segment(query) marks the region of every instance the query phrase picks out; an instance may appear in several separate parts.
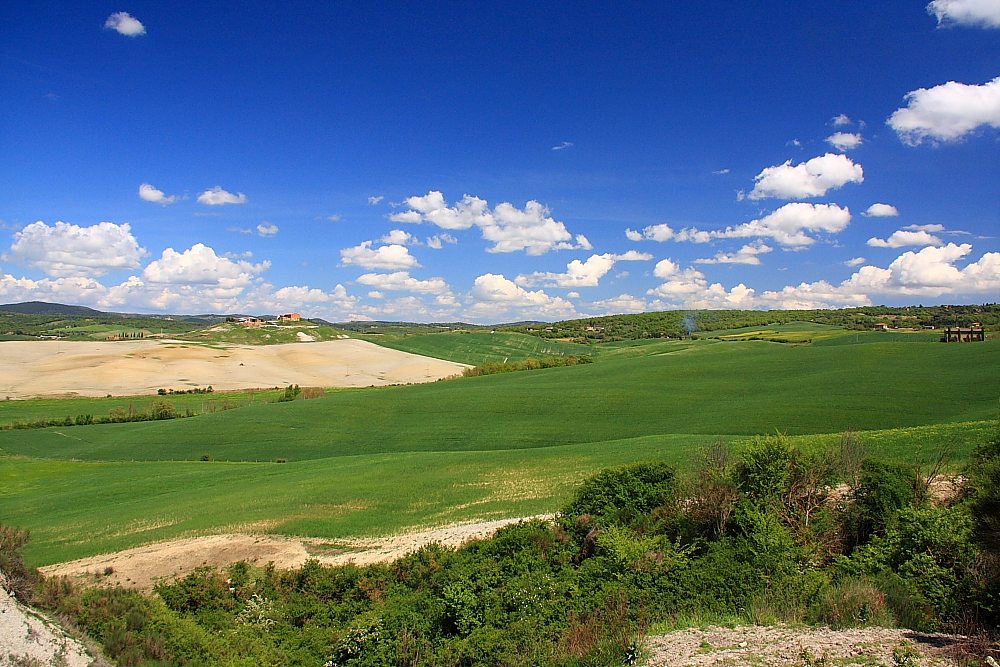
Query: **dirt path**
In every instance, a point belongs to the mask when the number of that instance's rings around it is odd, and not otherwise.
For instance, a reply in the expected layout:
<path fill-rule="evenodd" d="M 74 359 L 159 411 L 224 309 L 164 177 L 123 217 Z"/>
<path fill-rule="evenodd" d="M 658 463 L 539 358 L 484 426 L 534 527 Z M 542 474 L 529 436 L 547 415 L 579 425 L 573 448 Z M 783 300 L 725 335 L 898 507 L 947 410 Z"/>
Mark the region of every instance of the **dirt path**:
<path fill-rule="evenodd" d="M 229 345 L 209 346 L 173 341 L 101 342 L 54 342 L 16 341 L 0 342 L 0 397 L 23 398 L 51 396 L 151 395 L 161 388 L 177 390 L 211 386 L 219 391 L 298 384 L 302 386 L 348 387 L 429 382 L 463 372 L 464 365 L 385 348 L 366 341 L 348 339 L 342 340 L 261 346 Z"/>
<path fill-rule="evenodd" d="M 450 546 L 458 546 L 471 539 L 489 536 L 502 526 L 524 520 L 516 518 L 486 522 L 458 524 L 435 529 L 382 538 L 331 541 L 312 538 L 292 538 L 268 535 L 227 534 L 191 538 L 152 544 L 124 551 L 44 567 L 39 570 L 46 576 L 70 576 L 149 590 L 159 580 L 184 576 L 198 566 L 207 565 L 222 567 L 244 560 L 262 565 L 272 560 L 278 568 L 299 568 L 307 559 L 315 559 L 327 565 L 342 565 L 351 562 L 360 565 L 391 561 L 435 541 Z"/>
<path fill-rule="evenodd" d="M 775 626 L 742 626 L 734 628 L 709 627 L 683 630 L 663 635 L 647 637 L 647 648 L 650 654 L 648 667 L 760 667 L 817 664 L 816 660 L 825 658 L 828 665 L 896 665 L 892 652 L 902 645 L 916 651 L 915 662 L 923 667 L 934 665 L 949 667 L 957 664 L 953 657 L 953 646 L 965 638 L 950 635 L 926 634 L 903 629 L 861 628 L 835 631 L 828 628 L 810 629 Z"/>

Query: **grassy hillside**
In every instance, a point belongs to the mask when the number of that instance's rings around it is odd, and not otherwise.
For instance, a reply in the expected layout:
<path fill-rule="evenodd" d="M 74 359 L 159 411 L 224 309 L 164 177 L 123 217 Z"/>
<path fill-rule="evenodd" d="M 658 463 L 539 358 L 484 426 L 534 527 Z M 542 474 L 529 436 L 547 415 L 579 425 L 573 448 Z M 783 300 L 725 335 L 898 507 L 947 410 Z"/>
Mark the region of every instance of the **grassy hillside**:
<path fill-rule="evenodd" d="M 32 529 L 27 557 L 36 566 L 183 536 L 229 532 L 257 532 L 337 538 L 351 536 L 389 534 L 412 526 L 552 512 L 562 505 L 580 480 L 602 467 L 643 460 L 662 460 L 684 468 L 699 448 L 724 436 L 657 435 L 624 440 L 522 450 L 482 452 L 423 452 L 364 455 L 286 463 L 153 462 L 97 463 L 0 458 L 0 516 L 6 522 Z M 857 433 L 868 447 L 908 462 L 916 457 L 931 458 L 941 442 L 954 442 L 957 460 L 992 433 L 992 421 Z M 840 434 L 792 437 L 791 442 L 806 448 L 837 445 Z"/>
<path fill-rule="evenodd" d="M 593 355 L 600 352 L 590 346 L 553 340 L 547 340 L 525 334 L 485 331 L 461 333 L 441 333 L 406 337 L 393 340 L 370 337 L 372 342 L 394 349 L 471 365 L 479 365 L 487 362 L 522 361 L 529 358 L 576 355 Z"/>
<path fill-rule="evenodd" d="M 835 445 L 846 428 L 856 429 L 869 448 L 901 460 L 930 459 L 943 444 L 952 446 L 957 464 L 990 433 L 1000 391 L 1000 341 L 972 344 L 907 344 L 895 342 L 843 345 L 788 345 L 759 341 L 649 339 L 603 344 L 597 363 L 407 386 L 337 391 L 315 400 L 265 404 L 170 421 L 0 431 L 0 520 L 33 530 L 29 559 L 39 565 L 186 535 L 229 531 L 270 532 L 328 537 L 387 533 L 413 526 L 554 511 L 581 477 L 604 466 L 651 458 L 688 466 L 704 444 L 782 430 L 805 448 Z M 59 413 L 111 405 L 116 399 L 77 399 L 45 402 L 13 401 L 0 403 L 0 418 L 14 419 L 18 411 L 63 408 Z M 483 333 L 475 345 L 523 339 Z M 225 398 L 197 395 L 170 398 L 179 404 Z M 474 334 L 442 334 L 409 339 L 464 339 Z M 215 462 L 197 461 L 207 453 Z"/>
<path fill-rule="evenodd" d="M 752 435 L 779 429 L 793 435 L 838 432 L 848 428 L 872 430 L 992 418 L 1000 395 L 1000 343 L 915 345 L 892 343 L 829 347 L 784 345 L 761 342 L 699 342 L 676 352 L 602 361 L 594 364 L 333 394 L 320 400 L 256 406 L 184 420 L 75 427 L 0 433 L 0 449 L 25 456 L 89 460 L 195 460 L 207 453 L 219 460 L 299 460 L 384 452 L 490 450 L 552 446 L 668 433 Z"/>

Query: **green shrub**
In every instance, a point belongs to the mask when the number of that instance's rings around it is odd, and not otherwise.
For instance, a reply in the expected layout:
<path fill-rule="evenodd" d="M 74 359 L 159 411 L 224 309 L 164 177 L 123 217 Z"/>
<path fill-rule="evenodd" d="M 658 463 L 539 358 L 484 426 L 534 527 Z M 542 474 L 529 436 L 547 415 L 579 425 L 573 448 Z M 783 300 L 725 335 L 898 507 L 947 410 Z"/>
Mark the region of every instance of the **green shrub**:
<path fill-rule="evenodd" d="M 578 488 L 572 500 L 561 512 L 568 525 L 574 526 L 581 517 L 603 518 L 605 523 L 627 522 L 643 514 L 648 514 L 669 500 L 675 485 L 674 468 L 664 463 L 649 462 L 632 464 L 603 470 L 583 482 Z"/>
<path fill-rule="evenodd" d="M 793 452 L 786 439 L 781 433 L 774 436 L 759 436 L 750 441 L 740 452 L 736 466 L 736 481 L 741 491 L 749 497 L 760 500 L 773 499 L 786 495 L 789 489 L 791 476 L 790 464 L 792 460 Z"/>
<path fill-rule="evenodd" d="M 0 573 L 5 583 L 5 588 L 22 602 L 28 602 L 31 598 L 32 589 L 37 579 L 37 572 L 25 564 L 21 551 L 30 539 L 29 531 L 0 523 Z"/>
<path fill-rule="evenodd" d="M 853 490 L 853 501 L 846 514 L 844 527 L 848 542 L 848 549 L 865 544 L 874 536 L 883 532 L 889 520 L 896 512 L 913 504 L 915 498 L 916 472 L 910 467 L 867 458 L 861 465 L 858 484 Z"/>

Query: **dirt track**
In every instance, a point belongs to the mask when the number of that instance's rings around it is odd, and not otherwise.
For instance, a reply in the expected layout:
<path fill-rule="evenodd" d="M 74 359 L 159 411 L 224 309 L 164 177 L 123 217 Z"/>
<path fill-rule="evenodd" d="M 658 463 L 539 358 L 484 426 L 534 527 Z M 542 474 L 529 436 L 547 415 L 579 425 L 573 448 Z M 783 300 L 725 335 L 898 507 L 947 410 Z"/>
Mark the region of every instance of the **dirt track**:
<path fill-rule="evenodd" d="M 185 575 L 198 566 L 207 565 L 222 567 L 244 560 L 262 565 L 272 560 L 278 568 L 299 568 L 307 559 L 315 559 L 327 565 L 341 565 L 352 562 L 358 565 L 392 561 L 427 544 L 437 542 L 451 546 L 458 546 L 471 539 L 489 536 L 499 528 L 523 519 L 507 519 L 487 522 L 458 524 L 441 528 L 383 538 L 330 541 L 310 538 L 292 538 L 268 535 L 227 534 L 184 539 L 152 544 L 120 552 L 39 568 L 43 575 L 81 577 L 148 590 L 160 579 L 170 579 Z"/>
<path fill-rule="evenodd" d="M 0 342 L 0 397 L 27 398 L 42 396 L 69 396 L 142 395 L 155 394 L 159 388 L 180 389 L 211 386 L 218 391 L 297 384 L 301 386 L 346 387 L 429 382 L 462 372 L 463 365 L 385 348 L 366 341 L 344 340 L 261 346 L 208 346 L 166 341 L 109 342 L 21 341 Z"/>
<path fill-rule="evenodd" d="M 914 659 L 921 667 L 936 665 L 943 667 L 956 665 L 954 648 L 966 638 L 950 635 L 918 633 L 910 630 L 873 627 L 838 630 L 779 626 L 742 626 L 734 628 L 707 627 L 682 630 L 663 635 L 647 637 L 646 647 L 649 653 L 648 667 L 771 667 L 816 664 L 820 661 L 827 665 L 897 665 L 892 652 L 903 644 L 920 655 Z"/>

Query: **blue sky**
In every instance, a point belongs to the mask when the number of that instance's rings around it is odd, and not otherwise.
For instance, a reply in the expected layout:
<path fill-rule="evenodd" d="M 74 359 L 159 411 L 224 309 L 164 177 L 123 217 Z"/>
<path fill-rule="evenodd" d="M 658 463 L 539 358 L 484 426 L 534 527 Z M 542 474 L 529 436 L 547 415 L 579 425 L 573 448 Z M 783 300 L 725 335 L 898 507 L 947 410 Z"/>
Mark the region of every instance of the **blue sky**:
<path fill-rule="evenodd" d="M 0 301 L 49 300 L 128 312 L 298 312 L 333 319 L 499 322 L 679 308 L 788 308 L 995 302 L 1000 290 L 1000 0 L 940 0 L 921 2 L 604 3 L 286 3 L 6 2 L 0 23 Z"/>

